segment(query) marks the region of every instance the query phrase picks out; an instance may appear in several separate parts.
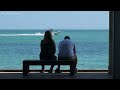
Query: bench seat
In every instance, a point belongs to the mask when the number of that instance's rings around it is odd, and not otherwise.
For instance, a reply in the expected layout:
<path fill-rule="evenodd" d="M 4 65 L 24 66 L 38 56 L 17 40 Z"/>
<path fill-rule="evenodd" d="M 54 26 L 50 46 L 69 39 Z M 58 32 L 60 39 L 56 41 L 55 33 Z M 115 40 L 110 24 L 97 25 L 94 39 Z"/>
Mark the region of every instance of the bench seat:
<path fill-rule="evenodd" d="M 39 60 L 24 60 L 23 63 L 23 75 L 26 76 L 29 72 L 29 66 L 32 65 L 70 65 L 70 75 L 73 76 L 75 72 L 74 71 L 74 65 L 75 65 L 73 60 L 68 60 L 70 61 L 66 60 L 55 60 L 57 61 L 53 60 L 43 60 L 45 61 Z"/>

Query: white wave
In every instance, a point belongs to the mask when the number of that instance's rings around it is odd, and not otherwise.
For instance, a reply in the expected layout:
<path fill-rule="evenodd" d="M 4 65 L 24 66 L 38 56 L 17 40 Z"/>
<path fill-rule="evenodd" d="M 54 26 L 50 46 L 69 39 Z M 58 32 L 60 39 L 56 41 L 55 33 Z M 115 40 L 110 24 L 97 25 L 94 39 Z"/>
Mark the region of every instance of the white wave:
<path fill-rule="evenodd" d="M 36 33 L 34 34 L 0 34 L 0 36 L 44 36 L 44 33 Z"/>
<path fill-rule="evenodd" d="M 0 34 L 0 36 L 44 36 L 44 33 L 36 32 L 38 33 L 30 34 Z M 59 31 L 57 32 L 52 32 L 52 35 L 57 35 L 61 32 Z"/>

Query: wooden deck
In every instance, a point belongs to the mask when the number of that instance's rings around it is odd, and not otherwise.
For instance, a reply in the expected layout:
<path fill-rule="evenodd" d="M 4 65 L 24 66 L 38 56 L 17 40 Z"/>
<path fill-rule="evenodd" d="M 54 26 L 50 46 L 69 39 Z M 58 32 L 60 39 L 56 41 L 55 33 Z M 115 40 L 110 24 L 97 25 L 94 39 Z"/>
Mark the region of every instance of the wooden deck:
<path fill-rule="evenodd" d="M 29 76 L 23 76 L 23 73 L 21 72 L 0 72 L 0 79 L 112 79 L 112 77 L 110 74 L 109 76 L 107 72 L 79 72 L 74 75 L 75 76 L 70 76 L 68 72 L 58 73 L 50 73 L 44 72 L 46 73 L 35 72 L 31 72 L 27 75 Z"/>

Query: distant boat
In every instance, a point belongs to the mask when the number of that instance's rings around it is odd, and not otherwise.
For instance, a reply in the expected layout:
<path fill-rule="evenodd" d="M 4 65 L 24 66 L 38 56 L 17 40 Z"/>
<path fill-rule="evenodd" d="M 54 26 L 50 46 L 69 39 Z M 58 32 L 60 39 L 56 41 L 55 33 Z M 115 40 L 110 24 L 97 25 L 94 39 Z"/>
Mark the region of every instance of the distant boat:
<path fill-rule="evenodd" d="M 57 35 L 62 31 L 58 31 L 56 32 L 52 32 L 52 34 Z"/>
<path fill-rule="evenodd" d="M 57 35 L 62 31 L 59 31 L 53 32 L 53 29 L 50 29 L 50 30 L 52 33 L 52 35 Z M 37 32 L 39 33 L 35 33 L 35 35 L 40 35 L 41 36 L 42 35 L 43 37 L 44 33 Z"/>
<path fill-rule="evenodd" d="M 59 31 L 53 32 L 53 29 L 50 29 L 50 30 L 52 33 L 52 35 L 57 35 L 62 31 Z"/>
<path fill-rule="evenodd" d="M 44 33 L 38 32 L 31 34 L 26 34 L 28 33 L 24 34 L 0 34 L 0 36 L 44 36 Z M 56 32 L 52 32 L 52 35 L 57 35 L 62 31 L 58 31 Z"/>
<path fill-rule="evenodd" d="M 37 35 L 44 35 L 44 32 L 43 34 L 39 32 L 34 34 Z"/>
<path fill-rule="evenodd" d="M 59 31 L 57 32 L 52 32 L 52 35 L 57 35 L 61 32 Z M 40 35 L 41 36 L 45 34 L 43 33 L 37 32 L 39 33 L 35 33 L 35 35 Z"/>

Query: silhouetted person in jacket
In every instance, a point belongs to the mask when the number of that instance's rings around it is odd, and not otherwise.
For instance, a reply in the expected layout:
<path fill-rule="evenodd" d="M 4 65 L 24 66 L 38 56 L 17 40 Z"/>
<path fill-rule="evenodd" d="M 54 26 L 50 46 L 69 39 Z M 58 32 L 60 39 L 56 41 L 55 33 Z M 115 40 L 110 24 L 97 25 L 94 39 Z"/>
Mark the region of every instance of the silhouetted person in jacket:
<path fill-rule="evenodd" d="M 55 60 L 58 58 L 55 56 L 56 50 L 56 46 L 54 40 L 52 38 L 52 34 L 50 30 L 46 31 L 44 35 L 44 39 L 42 41 L 41 39 L 40 47 L 41 51 L 39 57 L 40 55 L 40 60 Z M 52 72 L 54 65 L 51 65 L 50 69 L 50 73 L 52 73 Z M 42 65 L 42 74 L 44 71 L 44 65 Z"/>
<path fill-rule="evenodd" d="M 76 51 L 75 44 L 71 41 L 69 36 L 65 36 L 64 39 L 65 40 L 62 40 L 59 44 L 58 49 L 59 51 L 58 56 L 58 60 L 74 60 L 75 62 L 75 70 L 77 73 L 77 67 L 76 69 L 77 62 L 77 58 Z M 60 72 L 60 65 L 58 65 L 57 72 Z"/>

